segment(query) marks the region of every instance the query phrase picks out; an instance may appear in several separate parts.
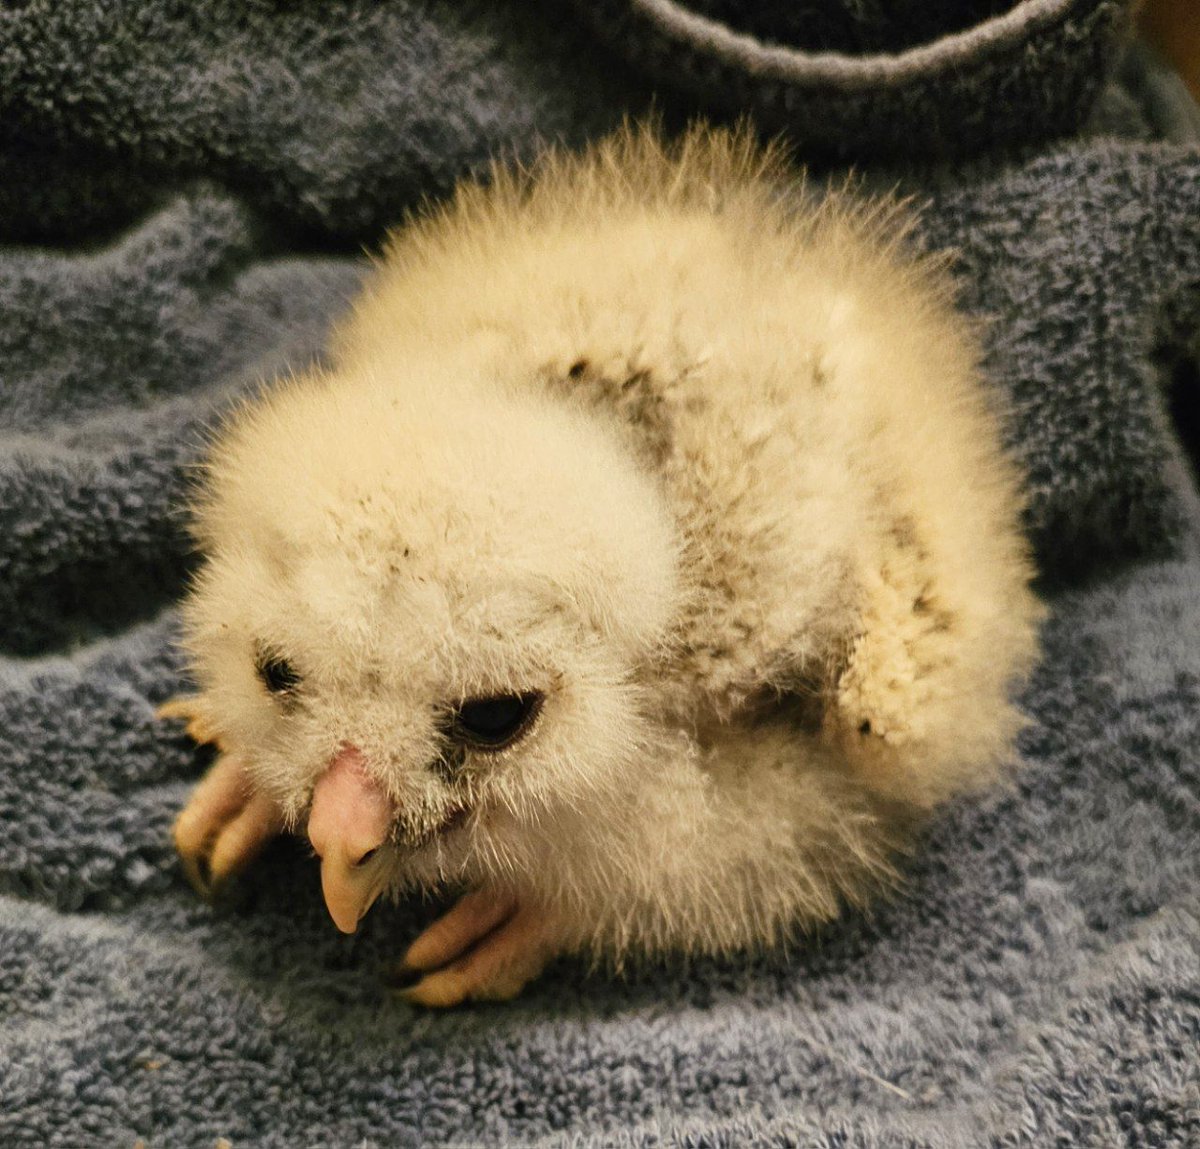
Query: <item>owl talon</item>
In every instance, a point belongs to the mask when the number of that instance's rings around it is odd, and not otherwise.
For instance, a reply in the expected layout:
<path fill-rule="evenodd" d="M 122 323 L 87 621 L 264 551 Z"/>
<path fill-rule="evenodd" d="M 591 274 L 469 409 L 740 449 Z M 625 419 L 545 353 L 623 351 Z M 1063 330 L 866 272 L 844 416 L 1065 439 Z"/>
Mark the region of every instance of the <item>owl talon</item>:
<path fill-rule="evenodd" d="M 228 749 L 223 743 L 214 721 L 201 695 L 195 694 L 176 695 L 158 707 L 155 717 L 165 720 L 185 719 L 185 733 L 200 745 L 212 744 L 222 751 Z"/>
<path fill-rule="evenodd" d="M 526 984 L 538 976 L 554 952 L 542 916 L 531 910 L 519 908 L 516 901 L 481 890 L 467 895 L 415 940 L 389 983 L 405 1001 L 434 1008 L 452 1007 L 469 1000 L 508 1000 L 517 995 Z"/>
<path fill-rule="evenodd" d="M 196 892 L 207 901 L 213 901 L 230 878 L 245 869 L 261 851 L 283 828 L 283 818 L 273 802 L 252 790 L 239 757 L 227 754 L 221 756 L 196 788 L 174 825 L 173 835 L 185 875 Z"/>
<path fill-rule="evenodd" d="M 429 971 L 446 965 L 465 954 L 468 950 L 516 912 L 517 904 L 515 899 L 497 896 L 489 891 L 479 890 L 464 894 L 452 908 L 434 922 L 412 942 L 401 965 L 413 970 Z"/>

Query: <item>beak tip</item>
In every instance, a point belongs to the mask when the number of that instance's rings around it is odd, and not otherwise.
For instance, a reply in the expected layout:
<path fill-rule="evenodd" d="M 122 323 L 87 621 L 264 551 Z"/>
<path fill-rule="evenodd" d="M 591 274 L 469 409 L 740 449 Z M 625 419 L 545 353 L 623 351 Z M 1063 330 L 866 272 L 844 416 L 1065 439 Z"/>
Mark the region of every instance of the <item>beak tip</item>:
<path fill-rule="evenodd" d="M 361 919 L 360 906 L 356 904 L 334 904 L 326 896 L 326 908 L 335 926 L 341 933 L 349 935 L 356 933 Z"/>
<path fill-rule="evenodd" d="M 338 930 L 343 934 L 352 935 L 356 933 L 362 919 L 377 899 L 380 892 L 379 875 L 369 872 L 359 875 L 326 861 L 322 865 L 322 890 L 329 915 Z"/>

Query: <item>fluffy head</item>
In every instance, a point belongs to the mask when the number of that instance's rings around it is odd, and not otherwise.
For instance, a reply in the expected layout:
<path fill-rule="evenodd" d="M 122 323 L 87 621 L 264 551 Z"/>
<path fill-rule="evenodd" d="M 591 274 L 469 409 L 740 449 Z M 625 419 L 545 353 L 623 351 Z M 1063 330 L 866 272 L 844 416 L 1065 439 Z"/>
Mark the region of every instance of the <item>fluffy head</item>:
<path fill-rule="evenodd" d="M 244 754 L 257 785 L 279 802 L 293 825 L 302 817 L 316 781 L 342 745 L 356 746 L 400 813 L 393 836 L 406 847 L 409 877 L 436 881 L 466 866 L 468 854 L 503 858 L 503 838 L 585 799 L 587 792 L 620 785 L 641 735 L 635 669 L 660 642 L 674 609 L 675 540 L 658 496 L 599 425 L 472 374 L 470 363 L 442 359 L 307 377 L 282 384 L 235 416 L 214 451 L 197 508 L 196 531 L 208 558 L 186 607 L 187 638 L 202 688 L 227 743 Z M 474 747 L 455 735 L 453 715 L 465 700 L 517 695 L 534 700 L 530 726 L 511 746 L 498 750 Z"/>

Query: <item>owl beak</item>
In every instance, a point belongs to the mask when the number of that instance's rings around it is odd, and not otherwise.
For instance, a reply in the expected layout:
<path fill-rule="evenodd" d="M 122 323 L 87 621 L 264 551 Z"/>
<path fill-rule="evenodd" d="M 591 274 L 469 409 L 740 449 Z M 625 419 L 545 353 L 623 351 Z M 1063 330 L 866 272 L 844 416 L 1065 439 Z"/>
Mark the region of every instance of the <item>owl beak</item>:
<path fill-rule="evenodd" d="M 325 902 L 336 926 L 344 933 L 355 933 L 359 922 L 385 887 L 389 851 L 386 847 L 397 812 L 379 783 L 367 773 L 362 752 L 349 745 L 340 750 L 315 786 L 307 827 L 308 838 L 321 860 L 321 880 Z"/>

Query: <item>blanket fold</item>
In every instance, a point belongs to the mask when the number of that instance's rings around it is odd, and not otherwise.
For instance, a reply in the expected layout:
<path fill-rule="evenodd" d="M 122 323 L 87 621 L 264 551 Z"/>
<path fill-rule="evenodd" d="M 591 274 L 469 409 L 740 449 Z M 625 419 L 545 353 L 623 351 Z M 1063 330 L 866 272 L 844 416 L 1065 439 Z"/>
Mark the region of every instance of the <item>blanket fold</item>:
<path fill-rule="evenodd" d="M 832 0 L 801 5 L 718 0 L 572 0 L 600 37 L 667 87 L 685 91 L 710 111 L 739 112 L 750 108 L 767 127 L 785 130 L 811 151 L 875 162 L 882 156 L 959 155 L 989 146 L 1023 143 L 1079 129 L 1110 65 L 1129 10 L 1124 0 L 978 0 L 968 3 L 860 3 Z"/>

